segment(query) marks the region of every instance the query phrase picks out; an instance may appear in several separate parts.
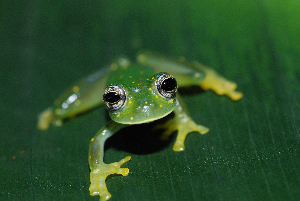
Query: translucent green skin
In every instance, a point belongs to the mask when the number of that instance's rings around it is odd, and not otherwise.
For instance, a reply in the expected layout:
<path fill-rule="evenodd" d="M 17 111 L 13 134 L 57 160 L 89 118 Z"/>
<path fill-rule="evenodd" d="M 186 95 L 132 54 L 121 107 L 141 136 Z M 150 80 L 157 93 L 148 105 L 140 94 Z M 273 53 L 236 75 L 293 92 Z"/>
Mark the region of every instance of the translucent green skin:
<path fill-rule="evenodd" d="M 43 130 L 47 129 L 50 123 L 58 126 L 62 125 L 62 121 L 67 118 L 76 116 L 78 114 L 91 109 L 103 103 L 102 94 L 105 88 L 112 84 L 125 85 L 128 100 L 123 110 L 115 112 L 110 112 L 110 115 L 113 120 L 120 123 L 133 124 L 148 122 L 161 118 L 170 113 L 174 108 L 175 104 L 167 101 L 158 95 L 156 90 L 149 91 L 154 88 L 154 81 L 150 79 L 158 72 L 166 72 L 172 75 L 176 78 L 179 87 L 184 86 L 199 85 L 205 76 L 205 72 L 196 66 L 185 62 L 181 62 L 170 60 L 160 57 L 156 57 L 149 54 L 140 54 L 137 58 L 138 63 L 132 65 L 129 60 L 123 57 L 118 58 L 110 65 L 84 78 L 67 89 L 60 97 L 55 100 L 53 105 L 47 111 L 52 116 L 43 118 L 40 114 L 38 125 L 39 129 Z"/>
<path fill-rule="evenodd" d="M 165 129 L 161 139 L 167 139 L 174 131 L 178 131 L 177 137 L 173 149 L 175 151 L 183 151 L 185 148 L 184 144 L 187 134 L 193 131 L 203 134 L 207 133 L 209 129 L 193 121 L 189 115 L 185 106 L 178 93 L 172 98 L 164 98 L 158 92 L 155 84 L 158 76 L 157 72 L 166 72 L 176 78 L 179 87 L 194 85 L 198 85 L 204 89 L 210 89 L 221 95 L 227 95 L 233 100 L 238 100 L 242 97 L 242 93 L 235 91 L 237 85 L 233 82 L 228 81 L 211 69 L 202 65 L 197 62 L 185 62 L 183 58 L 177 61 L 151 55 L 152 54 L 140 54 L 137 58 L 137 64 L 131 64 L 129 60 L 122 57 L 118 59 L 109 66 L 86 77 L 66 90 L 59 98 L 54 101 L 54 105 L 45 110 L 39 115 L 37 127 L 42 130 L 46 130 L 51 122 L 59 127 L 65 118 L 72 117 L 103 103 L 102 95 L 106 87 L 113 85 L 118 85 L 125 91 L 126 99 L 124 106 L 120 110 L 114 111 L 109 111 L 111 119 L 106 125 L 102 127 L 90 141 L 89 154 L 90 178 L 91 184 L 89 189 L 91 195 L 99 195 L 101 200 L 108 200 L 111 196 L 106 187 L 106 180 L 108 175 L 117 174 L 128 175 L 129 169 L 120 167 L 132 157 L 128 156 L 118 162 L 107 164 L 103 163 L 104 149 L 104 145 L 106 140 L 121 129 L 132 124 L 137 124 L 149 122 L 162 118 L 173 111 L 175 117 L 159 127 Z"/>
<path fill-rule="evenodd" d="M 126 101 L 125 105 L 121 110 L 115 111 L 109 111 L 110 116 L 113 121 L 124 124 L 137 124 L 141 123 L 150 122 L 163 117 L 167 115 L 172 112 L 176 105 L 175 98 L 167 99 L 161 96 L 156 89 L 155 84 L 157 77 L 153 69 L 139 64 L 132 64 L 125 68 L 121 67 L 117 69 L 113 72 L 108 80 L 108 84 L 117 85 L 121 86 L 125 90 L 126 94 Z"/>

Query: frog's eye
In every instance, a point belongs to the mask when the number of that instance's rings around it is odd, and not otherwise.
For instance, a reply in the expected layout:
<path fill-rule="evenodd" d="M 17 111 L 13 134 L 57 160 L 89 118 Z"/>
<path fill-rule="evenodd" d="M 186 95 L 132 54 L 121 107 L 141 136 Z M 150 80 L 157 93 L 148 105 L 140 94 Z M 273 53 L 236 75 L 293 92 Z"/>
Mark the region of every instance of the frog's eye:
<path fill-rule="evenodd" d="M 103 100 L 107 108 L 112 111 L 120 110 L 125 104 L 126 100 L 126 95 L 124 89 L 123 90 L 120 86 L 114 85 L 113 85 L 106 88 L 103 94 Z"/>
<path fill-rule="evenodd" d="M 167 98 L 172 98 L 176 95 L 177 89 L 177 83 L 176 79 L 172 76 L 166 73 L 162 73 L 157 79 L 156 83 L 155 83 L 157 90 L 162 97 Z"/>

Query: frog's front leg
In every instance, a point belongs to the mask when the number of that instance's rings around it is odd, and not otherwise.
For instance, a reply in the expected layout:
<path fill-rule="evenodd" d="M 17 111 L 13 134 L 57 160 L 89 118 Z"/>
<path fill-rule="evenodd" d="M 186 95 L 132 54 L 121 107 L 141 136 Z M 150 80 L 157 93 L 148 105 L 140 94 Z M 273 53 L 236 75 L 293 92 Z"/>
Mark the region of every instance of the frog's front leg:
<path fill-rule="evenodd" d="M 188 134 L 193 131 L 199 132 L 200 134 L 204 134 L 208 132 L 209 128 L 206 127 L 201 125 L 197 125 L 191 118 L 188 112 L 184 103 L 178 93 L 176 95 L 176 106 L 174 110 L 175 117 L 172 119 L 168 120 L 165 124 L 157 126 L 157 128 L 161 128 L 166 129 L 166 130 L 161 137 L 161 139 L 165 140 L 169 138 L 169 137 L 174 131 L 178 130 L 176 141 L 173 147 L 174 152 L 175 151 L 183 151 L 185 148 L 184 142 L 186 138 L 187 134 Z"/>
<path fill-rule="evenodd" d="M 122 128 L 128 125 L 117 123 L 113 121 L 110 121 L 91 139 L 89 151 L 89 164 L 91 172 L 90 173 L 90 180 L 91 184 L 89 189 L 90 191 L 90 195 L 99 195 L 101 200 L 106 200 L 110 199 L 111 195 L 108 191 L 106 185 L 106 179 L 108 175 L 113 174 L 122 174 L 123 176 L 127 176 L 129 172 L 129 168 L 120 168 L 120 166 L 129 161 L 132 157 L 128 156 L 118 162 L 113 163 L 109 164 L 105 164 L 103 161 L 104 151 L 104 144 L 107 139 L 115 133 Z"/>

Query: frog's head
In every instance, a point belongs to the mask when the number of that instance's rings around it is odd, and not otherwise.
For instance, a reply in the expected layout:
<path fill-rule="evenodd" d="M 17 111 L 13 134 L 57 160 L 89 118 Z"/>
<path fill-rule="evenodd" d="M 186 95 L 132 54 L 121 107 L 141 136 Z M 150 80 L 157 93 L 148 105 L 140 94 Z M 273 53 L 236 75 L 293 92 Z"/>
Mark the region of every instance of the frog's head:
<path fill-rule="evenodd" d="M 153 76 L 147 79 L 139 79 L 139 81 L 128 84 L 113 84 L 106 88 L 103 97 L 104 102 L 109 111 L 109 115 L 113 121 L 124 124 L 139 124 L 153 121 L 161 118 L 167 115 L 173 111 L 176 105 L 176 100 L 177 84 L 176 79 L 172 76 L 166 73 L 158 73 Z"/>

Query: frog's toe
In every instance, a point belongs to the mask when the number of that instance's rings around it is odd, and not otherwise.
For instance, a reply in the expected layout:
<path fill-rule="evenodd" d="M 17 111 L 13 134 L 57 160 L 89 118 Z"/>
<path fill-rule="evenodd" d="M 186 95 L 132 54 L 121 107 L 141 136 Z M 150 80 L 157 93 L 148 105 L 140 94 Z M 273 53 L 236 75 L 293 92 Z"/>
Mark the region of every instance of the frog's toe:
<path fill-rule="evenodd" d="M 235 83 L 229 82 L 230 81 L 219 79 L 221 80 L 215 80 L 214 82 L 208 83 L 204 83 L 200 85 L 201 87 L 205 89 L 209 89 L 213 90 L 216 94 L 221 95 L 226 95 L 232 99 L 233 100 L 237 100 L 241 99 L 243 95 L 241 92 L 235 91 L 235 90 L 237 86 Z"/>
<path fill-rule="evenodd" d="M 91 180 L 91 184 L 89 189 L 90 193 L 90 195 L 94 196 L 98 195 L 100 196 L 100 200 L 106 200 L 110 199 L 111 195 L 108 191 L 106 186 L 105 181 L 106 177 L 99 178 L 94 176 L 94 180 L 93 181 Z M 92 173 L 91 175 L 91 179 L 92 179 Z"/>
<path fill-rule="evenodd" d="M 199 134 L 204 134 L 208 132 L 209 128 L 206 127 L 201 125 L 197 125 L 190 117 L 184 116 L 186 117 L 181 117 L 175 116 L 174 118 L 169 120 L 165 123 L 161 125 L 156 126 L 156 128 L 161 129 L 166 129 L 160 138 L 163 140 L 168 140 L 171 134 L 177 130 L 178 130 L 178 132 L 175 144 L 174 143 L 173 150 L 176 151 L 182 151 L 185 149 L 184 142 L 186 137 L 190 132 L 195 131 L 201 133 Z"/>
<path fill-rule="evenodd" d="M 223 83 L 224 83 L 224 87 L 225 87 L 229 90 L 235 90 L 237 88 L 237 84 L 234 82 L 229 81 L 224 78 Z"/>
<path fill-rule="evenodd" d="M 113 174 L 120 174 L 124 176 L 127 176 L 129 172 L 129 168 L 121 168 L 120 166 L 129 161 L 132 157 L 128 156 L 118 162 L 113 163 L 109 164 L 103 164 L 97 167 L 95 167 L 91 170 L 90 177 L 90 182 L 91 182 L 89 190 L 90 191 L 90 195 L 95 196 L 93 195 L 98 195 L 100 196 L 100 200 L 106 200 L 110 199 L 111 195 L 108 191 L 106 186 L 106 182 L 105 182 L 108 175 Z"/>
<path fill-rule="evenodd" d="M 231 91 L 227 94 L 232 100 L 236 100 L 235 101 L 240 99 L 244 96 L 243 95 L 241 92 L 235 91 Z"/>
<path fill-rule="evenodd" d="M 232 99 L 233 100 L 238 100 L 242 98 L 243 94 L 234 90 L 237 88 L 237 84 L 234 82 L 230 81 L 216 73 L 215 71 L 204 67 L 202 67 L 206 74 L 206 76 L 205 78 L 200 84 L 201 87 L 206 90 L 209 89 L 213 90 L 216 94 L 221 95 L 226 95 Z"/>
<path fill-rule="evenodd" d="M 197 125 L 191 118 L 187 117 L 186 117 L 178 127 L 178 133 L 175 144 L 174 143 L 173 150 L 176 151 L 181 151 L 185 150 L 185 147 L 184 142 L 188 134 L 193 131 L 199 132 L 200 134 L 204 134 L 208 132 L 209 132 L 209 128 L 206 127 L 201 125 Z"/>

